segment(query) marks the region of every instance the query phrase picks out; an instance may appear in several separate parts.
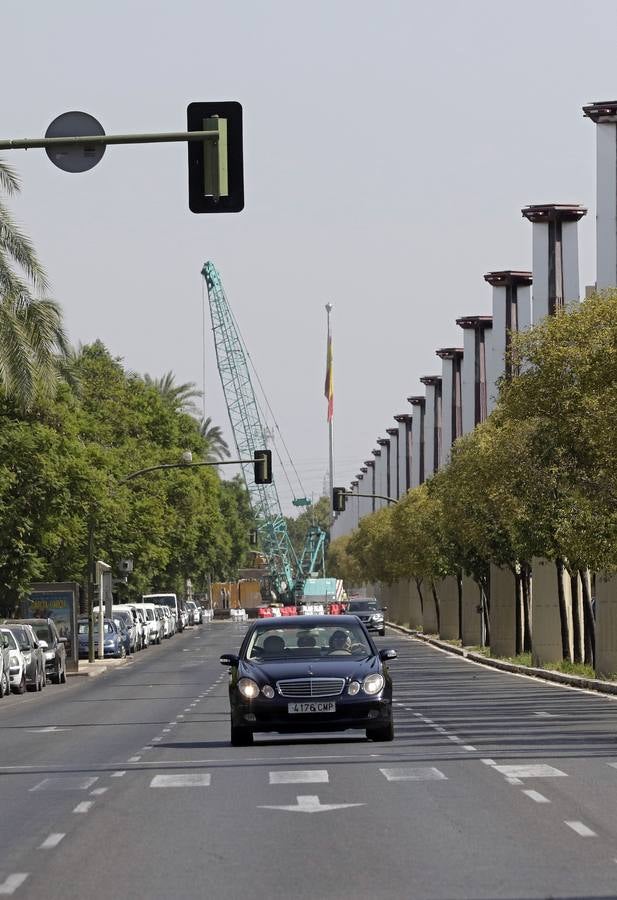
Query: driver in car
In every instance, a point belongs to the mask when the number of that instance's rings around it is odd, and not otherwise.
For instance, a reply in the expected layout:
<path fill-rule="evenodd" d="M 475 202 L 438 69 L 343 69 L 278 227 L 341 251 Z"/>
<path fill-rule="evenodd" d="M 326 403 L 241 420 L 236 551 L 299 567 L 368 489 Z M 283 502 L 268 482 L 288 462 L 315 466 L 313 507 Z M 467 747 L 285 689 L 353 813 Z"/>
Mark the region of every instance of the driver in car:
<path fill-rule="evenodd" d="M 329 640 L 330 654 L 334 654 L 351 653 L 351 639 L 348 633 L 338 628 L 331 636 Z"/>

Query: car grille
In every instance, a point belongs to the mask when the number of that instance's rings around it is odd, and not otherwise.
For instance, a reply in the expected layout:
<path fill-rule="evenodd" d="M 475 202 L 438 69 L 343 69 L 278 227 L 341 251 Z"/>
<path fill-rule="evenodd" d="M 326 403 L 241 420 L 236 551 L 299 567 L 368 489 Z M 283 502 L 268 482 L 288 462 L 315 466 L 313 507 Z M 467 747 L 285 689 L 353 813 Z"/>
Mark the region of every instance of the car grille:
<path fill-rule="evenodd" d="M 341 678 L 303 678 L 305 679 L 282 680 L 277 682 L 277 688 L 281 696 L 299 698 L 309 698 L 329 696 L 337 696 L 342 693 L 345 683 L 345 679 Z"/>

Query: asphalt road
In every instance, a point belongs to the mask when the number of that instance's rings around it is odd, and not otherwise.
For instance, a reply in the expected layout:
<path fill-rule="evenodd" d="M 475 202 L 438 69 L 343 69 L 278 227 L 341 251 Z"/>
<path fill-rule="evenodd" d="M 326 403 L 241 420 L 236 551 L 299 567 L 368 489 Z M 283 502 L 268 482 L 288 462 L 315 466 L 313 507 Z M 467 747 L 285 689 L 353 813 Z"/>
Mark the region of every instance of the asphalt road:
<path fill-rule="evenodd" d="M 227 671 L 218 662 L 219 653 L 238 648 L 245 625 L 215 623 L 191 630 L 136 657 L 134 662 L 95 679 L 72 679 L 68 686 L 50 686 L 41 694 L 0 700 L 0 896 L 57 900 L 120 898 L 292 898 L 479 898 L 602 898 L 617 897 L 617 701 L 486 669 L 391 632 L 378 643 L 396 647 L 400 657 L 392 665 L 396 703 L 396 738 L 393 744 L 372 743 L 357 735 L 306 737 L 259 736 L 253 747 L 231 749 L 228 743 Z"/>

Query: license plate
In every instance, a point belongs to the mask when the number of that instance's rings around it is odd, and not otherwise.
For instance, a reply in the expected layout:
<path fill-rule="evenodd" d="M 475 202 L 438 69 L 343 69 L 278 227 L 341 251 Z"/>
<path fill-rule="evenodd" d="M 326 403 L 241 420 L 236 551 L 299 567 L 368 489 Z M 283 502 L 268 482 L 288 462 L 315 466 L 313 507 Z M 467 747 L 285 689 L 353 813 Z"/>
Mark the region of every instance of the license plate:
<path fill-rule="evenodd" d="M 332 713 L 336 711 L 336 702 L 297 702 L 297 703 L 288 703 L 288 711 L 290 714 L 305 713 Z"/>

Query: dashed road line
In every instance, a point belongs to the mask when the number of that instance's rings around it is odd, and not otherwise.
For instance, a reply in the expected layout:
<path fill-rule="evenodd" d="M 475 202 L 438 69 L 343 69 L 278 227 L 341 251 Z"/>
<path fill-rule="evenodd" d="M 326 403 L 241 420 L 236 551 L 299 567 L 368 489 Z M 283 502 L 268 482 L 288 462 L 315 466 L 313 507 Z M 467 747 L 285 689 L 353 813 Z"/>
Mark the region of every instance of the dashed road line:
<path fill-rule="evenodd" d="M 94 805 L 94 801 L 82 801 L 73 809 L 73 813 L 78 814 L 84 814 L 88 812 L 92 807 Z"/>
<path fill-rule="evenodd" d="M 481 759 L 482 763 L 488 766 L 496 766 L 496 762 L 495 760 L 486 758 L 487 759 Z"/>
<path fill-rule="evenodd" d="M 91 797 L 92 796 L 101 796 L 109 790 L 109 788 L 107 787 L 99 787 L 90 792 Z"/>
<path fill-rule="evenodd" d="M 515 765 L 495 765 L 495 770 L 502 774 L 507 778 L 525 779 L 530 778 L 563 777 L 567 777 L 566 773 L 549 765 L 541 764 L 519 764 Z"/>
<path fill-rule="evenodd" d="M 0 883 L 0 895 L 12 895 L 26 880 L 29 877 L 29 873 L 14 873 L 7 877 L 4 882 Z"/>
<path fill-rule="evenodd" d="M 579 821 L 573 821 L 565 820 L 565 824 L 578 834 L 579 836 L 586 837 L 590 837 L 597 836 L 596 833 L 583 823 Z"/>
<path fill-rule="evenodd" d="M 158 775 L 153 778 L 150 784 L 150 788 L 165 788 L 188 787 L 206 787 L 211 785 L 211 775 L 207 773 L 200 774 L 195 772 L 195 774 L 165 775 Z"/>
<path fill-rule="evenodd" d="M 133 756 L 128 759 L 128 762 L 131 763 L 139 762 L 141 760 L 141 756 Z"/>
<path fill-rule="evenodd" d="M 537 791 L 528 789 L 521 792 L 537 803 L 550 803 L 551 801 L 543 795 Z"/>
<path fill-rule="evenodd" d="M 112 773 L 111 777 L 122 777 L 126 774 L 126 770 L 119 770 Z"/>
<path fill-rule="evenodd" d="M 269 784 L 320 783 L 329 783 L 329 774 L 327 770 L 288 770 L 286 771 L 269 771 Z"/>
<path fill-rule="evenodd" d="M 66 835 L 65 833 L 52 833 L 47 837 L 39 847 L 39 849 L 52 849 L 58 846 L 63 839 Z"/>
<path fill-rule="evenodd" d="M 435 767 L 407 767 L 405 768 L 380 768 L 380 771 L 388 781 L 417 781 L 440 780 L 447 780 L 447 776 Z"/>
<path fill-rule="evenodd" d="M 465 745 L 464 744 L 463 749 L 470 752 L 475 752 L 476 750 L 475 746 L 471 745 Z"/>

